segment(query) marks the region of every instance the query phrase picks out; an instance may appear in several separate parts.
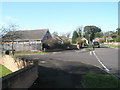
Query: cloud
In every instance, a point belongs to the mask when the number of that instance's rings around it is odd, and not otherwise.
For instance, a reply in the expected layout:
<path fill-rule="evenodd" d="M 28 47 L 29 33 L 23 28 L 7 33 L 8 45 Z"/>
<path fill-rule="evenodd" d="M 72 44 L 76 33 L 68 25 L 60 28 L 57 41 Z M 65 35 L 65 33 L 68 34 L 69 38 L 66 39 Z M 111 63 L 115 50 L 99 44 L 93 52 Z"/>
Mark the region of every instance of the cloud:
<path fill-rule="evenodd" d="M 16 18 L 11 17 L 13 16 L 5 16 L 5 18 L 7 21 L 11 21 L 15 22 L 19 20 Z"/>
<path fill-rule="evenodd" d="M 0 25 L 5 25 L 5 23 L 4 22 L 0 22 Z"/>

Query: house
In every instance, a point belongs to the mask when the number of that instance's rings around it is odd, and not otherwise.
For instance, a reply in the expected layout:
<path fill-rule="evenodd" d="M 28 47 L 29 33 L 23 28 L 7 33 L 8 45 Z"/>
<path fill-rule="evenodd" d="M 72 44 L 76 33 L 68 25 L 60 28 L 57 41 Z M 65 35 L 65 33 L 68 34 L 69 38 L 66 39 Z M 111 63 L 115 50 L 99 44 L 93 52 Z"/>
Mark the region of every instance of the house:
<path fill-rule="evenodd" d="M 14 46 L 15 51 L 31 51 L 42 50 L 43 49 L 42 45 L 43 47 L 43 41 L 48 39 L 51 38 L 52 38 L 52 37 L 48 29 L 40 29 L 36 30 L 27 30 L 13 31 L 7 33 L 6 35 L 11 33 L 16 32 L 14 33 L 18 36 L 20 36 L 15 39 L 14 37 L 13 48 Z M 4 49 L 10 50 L 11 48 L 12 50 L 12 44 L 11 40 L 8 39 L 10 38 L 8 38 L 5 43 L 7 44 L 4 44 Z"/>
<path fill-rule="evenodd" d="M 105 40 L 105 38 L 95 38 L 93 41 L 93 42 L 96 41 L 100 43 L 103 43 Z"/>
<path fill-rule="evenodd" d="M 86 38 L 82 38 L 81 40 L 85 40 L 86 44 L 88 44 L 88 40 Z"/>
<path fill-rule="evenodd" d="M 110 36 L 106 38 L 106 42 L 112 41 L 114 39 Z"/>

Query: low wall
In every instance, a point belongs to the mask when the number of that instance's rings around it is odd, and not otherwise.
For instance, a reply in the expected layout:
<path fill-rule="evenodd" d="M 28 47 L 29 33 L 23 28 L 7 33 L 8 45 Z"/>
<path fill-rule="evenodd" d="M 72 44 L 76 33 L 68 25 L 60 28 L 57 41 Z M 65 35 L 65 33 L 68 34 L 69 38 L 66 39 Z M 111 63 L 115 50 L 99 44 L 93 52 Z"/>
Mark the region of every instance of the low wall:
<path fill-rule="evenodd" d="M 19 58 L 14 56 L 8 55 L 3 55 L 5 56 L 1 56 L 0 59 L 0 64 L 4 65 L 6 67 L 12 71 L 13 72 L 14 72 L 25 67 L 33 64 L 33 61 L 31 60 L 27 60 Z"/>
<path fill-rule="evenodd" d="M 3 90 L 5 88 L 29 88 L 38 77 L 38 67 L 34 65 L 30 65 L 30 66 L 24 68 L 17 71 L 6 76 L 2 77 L 2 86 Z"/>

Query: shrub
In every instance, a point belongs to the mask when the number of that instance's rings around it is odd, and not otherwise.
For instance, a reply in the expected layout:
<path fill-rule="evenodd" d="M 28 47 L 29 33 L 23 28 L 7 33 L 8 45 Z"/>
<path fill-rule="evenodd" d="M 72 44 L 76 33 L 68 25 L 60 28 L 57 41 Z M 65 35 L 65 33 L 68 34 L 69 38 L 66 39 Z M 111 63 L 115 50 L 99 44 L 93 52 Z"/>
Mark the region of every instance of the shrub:
<path fill-rule="evenodd" d="M 63 43 L 60 43 L 62 42 L 55 39 L 51 38 L 53 39 L 51 39 L 44 41 L 44 47 L 50 49 L 67 49 L 68 46 L 70 46 L 70 41 L 66 40 L 63 41 Z"/>
<path fill-rule="evenodd" d="M 64 41 L 62 45 L 61 43 L 61 48 L 63 49 L 67 49 L 70 45 L 70 41 Z"/>
<path fill-rule="evenodd" d="M 61 46 L 61 42 L 60 42 L 57 40 L 53 38 L 49 39 L 44 41 L 45 46 L 49 48 L 50 49 L 54 49 L 62 47 Z"/>
<path fill-rule="evenodd" d="M 114 42 L 116 40 L 109 40 L 109 42 Z"/>

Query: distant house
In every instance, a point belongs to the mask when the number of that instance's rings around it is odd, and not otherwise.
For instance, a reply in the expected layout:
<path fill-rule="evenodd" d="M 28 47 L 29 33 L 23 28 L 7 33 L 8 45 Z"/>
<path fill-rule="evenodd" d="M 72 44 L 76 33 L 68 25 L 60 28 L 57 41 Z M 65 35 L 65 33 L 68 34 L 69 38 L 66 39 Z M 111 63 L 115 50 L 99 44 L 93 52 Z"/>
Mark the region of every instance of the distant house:
<path fill-rule="evenodd" d="M 59 36 L 54 37 L 55 41 L 56 40 L 61 44 L 63 44 L 64 40 Z"/>
<path fill-rule="evenodd" d="M 114 39 L 110 36 L 106 38 L 106 42 L 110 42 L 108 41 L 112 40 Z"/>
<path fill-rule="evenodd" d="M 13 45 L 15 50 L 18 51 L 31 51 L 34 50 L 32 51 L 37 50 L 42 50 L 43 49 L 42 45 L 43 47 L 43 41 L 48 39 L 51 38 L 52 38 L 52 37 L 48 29 L 40 29 L 36 30 L 28 30 L 14 31 L 15 33 L 19 35 L 19 38 L 15 39 L 14 41 L 14 45 Z M 11 42 L 9 39 L 5 42 L 7 43 L 4 45 L 4 49 L 11 49 Z"/>
<path fill-rule="evenodd" d="M 86 44 L 88 44 L 88 40 L 86 38 L 82 38 L 81 40 L 85 40 L 86 42 Z"/>
<path fill-rule="evenodd" d="M 103 43 L 105 40 L 105 38 L 96 38 L 92 41 L 98 41 L 96 42 Z"/>

